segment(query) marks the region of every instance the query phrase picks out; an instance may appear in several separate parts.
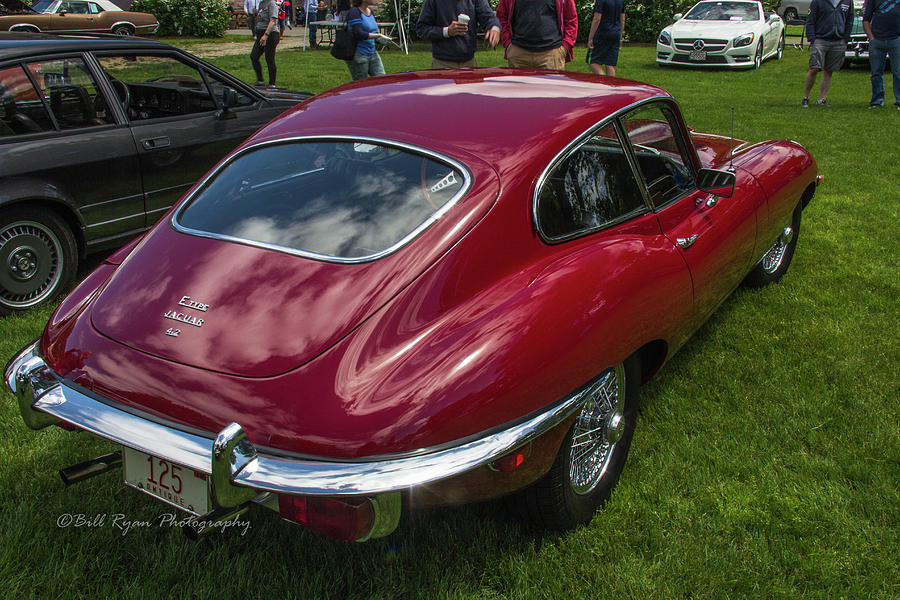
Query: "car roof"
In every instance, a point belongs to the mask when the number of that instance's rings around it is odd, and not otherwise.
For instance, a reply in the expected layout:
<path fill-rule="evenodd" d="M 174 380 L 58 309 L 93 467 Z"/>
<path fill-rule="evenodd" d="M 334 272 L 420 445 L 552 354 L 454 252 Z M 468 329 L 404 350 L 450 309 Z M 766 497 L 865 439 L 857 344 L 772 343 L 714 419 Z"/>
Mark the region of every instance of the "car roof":
<path fill-rule="evenodd" d="M 371 78 L 347 84 L 322 93 L 284 114 L 258 132 L 248 143 L 306 135 L 368 136 L 412 144 L 464 160 L 473 153 L 500 170 L 521 160 L 523 149 L 537 149 L 554 155 L 576 138 L 610 115 L 644 100 L 671 96 L 661 88 L 638 82 L 574 72 L 487 68 L 483 69 L 431 70 Z"/>
<path fill-rule="evenodd" d="M 116 36 L 104 36 L 96 34 L 86 35 L 67 35 L 19 32 L 0 32 L 0 60 L 53 52 L 96 50 L 124 48 L 134 49 L 173 48 L 167 44 L 158 41 L 132 37 L 126 39 Z"/>

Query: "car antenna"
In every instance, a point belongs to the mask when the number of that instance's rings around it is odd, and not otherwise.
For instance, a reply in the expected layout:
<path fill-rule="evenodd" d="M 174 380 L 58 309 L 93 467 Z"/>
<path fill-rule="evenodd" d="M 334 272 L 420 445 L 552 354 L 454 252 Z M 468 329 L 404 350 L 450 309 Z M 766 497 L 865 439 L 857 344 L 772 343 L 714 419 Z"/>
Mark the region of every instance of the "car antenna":
<path fill-rule="evenodd" d="M 730 150 L 730 160 L 728 170 L 734 172 L 733 160 L 734 142 L 734 108 L 732 105 L 731 110 L 731 127 Z"/>

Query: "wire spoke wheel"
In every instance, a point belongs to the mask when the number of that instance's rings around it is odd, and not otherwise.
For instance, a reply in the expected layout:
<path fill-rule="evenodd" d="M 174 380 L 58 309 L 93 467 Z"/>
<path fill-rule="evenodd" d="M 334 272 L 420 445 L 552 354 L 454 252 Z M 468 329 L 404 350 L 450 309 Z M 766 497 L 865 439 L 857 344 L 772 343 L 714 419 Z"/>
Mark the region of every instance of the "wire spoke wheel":
<path fill-rule="evenodd" d="M 588 390 L 588 398 L 576 419 L 573 430 L 569 468 L 569 480 L 573 490 L 578 494 L 588 493 L 593 490 L 608 468 L 615 444 L 621 439 L 624 427 L 624 367 L 620 365 L 603 374 Z"/>

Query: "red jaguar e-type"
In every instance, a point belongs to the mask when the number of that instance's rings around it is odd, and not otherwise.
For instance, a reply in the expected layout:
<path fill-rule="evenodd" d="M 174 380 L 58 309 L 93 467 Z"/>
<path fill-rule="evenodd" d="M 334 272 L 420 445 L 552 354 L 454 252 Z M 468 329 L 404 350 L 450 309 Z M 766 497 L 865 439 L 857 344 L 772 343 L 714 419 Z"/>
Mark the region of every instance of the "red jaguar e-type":
<path fill-rule="evenodd" d="M 639 389 L 737 285 L 776 282 L 787 270 L 796 246 L 802 212 L 819 183 L 816 162 L 791 140 L 749 144 L 687 130 L 674 99 L 662 89 L 634 82 L 572 73 L 489 69 L 409 73 L 352 83 L 318 95 L 264 127 L 198 182 L 155 228 L 104 262 L 59 306 L 39 340 L 11 361 L 4 374 L 30 428 L 56 424 L 109 439 L 122 450 L 61 471 L 69 483 L 123 464 L 125 483 L 213 522 L 256 502 L 314 530 L 350 541 L 390 534 L 408 506 L 469 502 L 517 492 L 525 514 L 549 527 L 568 528 L 587 522 L 609 495 L 623 468 L 635 425 Z"/>

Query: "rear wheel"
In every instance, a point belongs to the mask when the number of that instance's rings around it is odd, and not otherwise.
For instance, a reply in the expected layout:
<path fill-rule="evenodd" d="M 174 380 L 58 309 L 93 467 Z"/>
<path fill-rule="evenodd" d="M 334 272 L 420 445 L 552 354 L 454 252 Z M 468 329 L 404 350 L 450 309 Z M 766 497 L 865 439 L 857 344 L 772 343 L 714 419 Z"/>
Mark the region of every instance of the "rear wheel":
<path fill-rule="evenodd" d="M 777 238 L 746 278 L 745 283 L 752 287 L 761 287 L 779 281 L 789 268 L 797 243 L 800 229 L 802 206 L 798 204 L 789 220 L 782 229 Z"/>
<path fill-rule="evenodd" d="M 134 34 L 134 29 L 129 25 L 123 24 L 115 26 L 112 30 L 112 34 L 122 37 L 128 37 Z"/>
<path fill-rule="evenodd" d="M 15 208 L 0 212 L 0 314 L 26 310 L 53 299 L 70 286 L 75 276 L 77 261 L 77 250 L 74 236 L 66 223 L 53 211 L 43 208 L 26 209 Z"/>
<path fill-rule="evenodd" d="M 638 358 L 632 357 L 621 364 L 607 370 L 595 379 L 584 391 L 586 399 L 566 437 L 550 470 L 542 479 L 520 493 L 514 500 L 528 519 L 549 528 L 564 530 L 588 523 L 598 508 L 607 501 L 620 476 L 626 460 L 634 429 L 639 395 L 640 370 Z"/>

